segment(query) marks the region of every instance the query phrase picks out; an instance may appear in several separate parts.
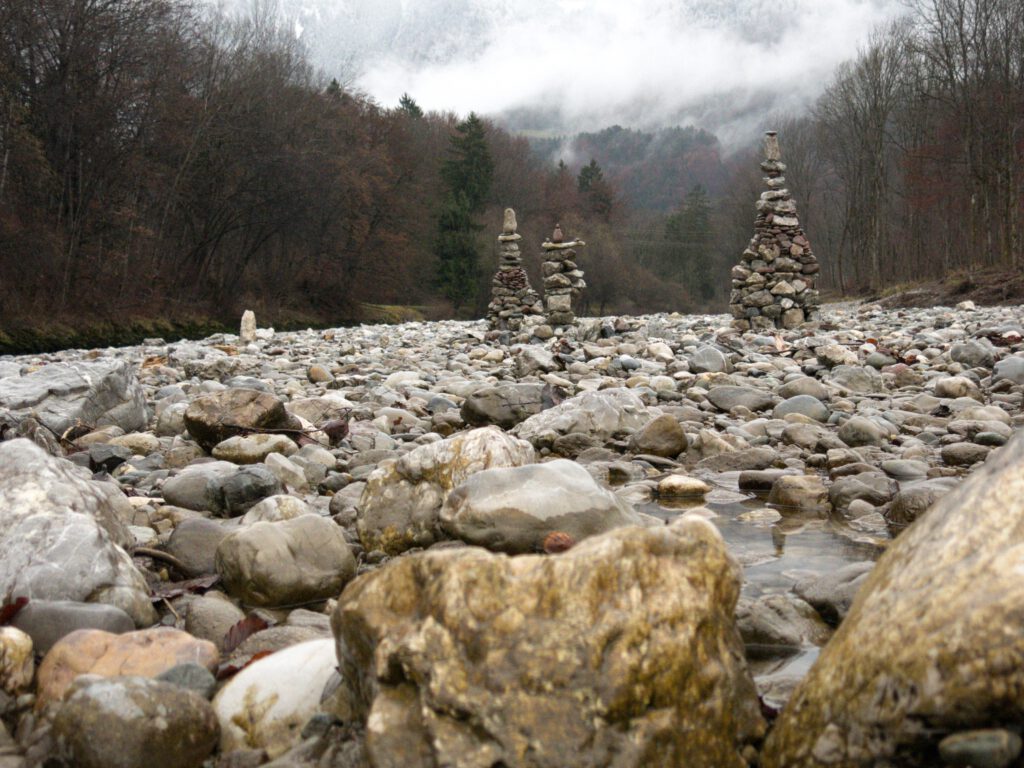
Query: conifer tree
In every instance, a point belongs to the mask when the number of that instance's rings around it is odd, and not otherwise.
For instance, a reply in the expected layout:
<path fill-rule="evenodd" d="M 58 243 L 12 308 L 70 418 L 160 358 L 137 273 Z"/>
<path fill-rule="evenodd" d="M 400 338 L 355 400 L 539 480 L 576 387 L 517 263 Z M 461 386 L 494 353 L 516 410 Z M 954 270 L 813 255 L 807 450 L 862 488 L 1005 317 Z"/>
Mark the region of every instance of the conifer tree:
<path fill-rule="evenodd" d="M 711 205 L 707 192 L 703 186 L 698 184 L 693 187 L 687 195 L 679 211 L 668 217 L 665 224 L 665 237 L 669 242 L 672 254 L 672 271 L 677 277 L 686 281 L 695 288 L 694 293 L 705 302 L 713 297 L 715 289 L 715 277 L 712 273 L 713 261 L 711 251 L 713 239 L 711 220 Z"/>
<path fill-rule="evenodd" d="M 403 93 L 399 101 L 399 109 L 412 118 L 422 118 L 424 114 L 422 109 L 414 99 L 407 93 Z"/>
<path fill-rule="evenodd" d="M 467 119 L 459 124 L 450 140 L 449 155 L 441 169 L 441 176 L 447 188 L 444 202 L 438 216 L 438 233 L 435 245 L 435 254 L 438 260 L 436 282 L 443 295 L 450 300 L 456 310 L 473 300 L 479 285 L 480 269 L 480 255 L 476 235 L 483 228 L 474 223 L 474 217 L 482 212 L 493 180 L 494 165 L 487 142 L 486 128 L 479 118 L 472 112 Z"/>

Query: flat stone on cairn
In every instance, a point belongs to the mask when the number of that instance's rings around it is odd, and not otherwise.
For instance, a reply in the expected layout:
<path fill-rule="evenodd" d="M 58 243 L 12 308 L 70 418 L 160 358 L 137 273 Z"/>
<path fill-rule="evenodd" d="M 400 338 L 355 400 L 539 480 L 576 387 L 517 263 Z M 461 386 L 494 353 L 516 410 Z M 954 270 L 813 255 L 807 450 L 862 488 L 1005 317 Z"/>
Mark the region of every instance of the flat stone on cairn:
<path fill-rule="evenodd" d="M 785 186 L 784 171 L 776 132 L 768 131 L 764 142 L 765 160 L 760 164 L 767 188 L 758 199 L 754 236 L 741 257 L 741 262 L 732 269 L 732 291 L 730 303 L 734 326 L 741 330 L 756 329 L 793 328 L 818 317 L 819 293 L 814 288 L 814 276 L 820 269 L 806 236 L 800 226 L 795 204 Z"/>
<path fill-rule="evenodd" d="M 540 297 L 531 287 L 527 273 L 523 267 L 519 247 L 517 241 L 522 238 L 517 232 L 517 223 L 514 209 L 506 208 L 504 214 L 503 231 L 499 238 L 499 267 L 492 280 L 492 297 L 488 307 L 487 321 L 491 330 L 508 330 L 517 331 L 521 328 L 524 315 L 541 315 L 542 307 Z"/>
<path fill-rule="evenodd" d="M 585 246 L 583 240 L 573 240 L 565 243 L 560 224 L 556 224 L 552 237 L 541 245 L 545 252 L 545 260 L 542 266 L 544 278 L 544 301 L 547 323 L 554 328 L 573 325 L 575 321 L 575 315 L 572 308 L 572 302 L 586 287 L 582 272 L 577 265 L 575 248 Z"/>

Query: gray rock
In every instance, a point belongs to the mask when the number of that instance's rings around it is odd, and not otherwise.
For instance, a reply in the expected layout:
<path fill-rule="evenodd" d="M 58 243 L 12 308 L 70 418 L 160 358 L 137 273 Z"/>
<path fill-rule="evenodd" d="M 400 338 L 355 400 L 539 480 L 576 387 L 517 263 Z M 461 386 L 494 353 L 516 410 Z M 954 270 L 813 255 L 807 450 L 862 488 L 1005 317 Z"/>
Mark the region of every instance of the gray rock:
<path fill-rule="evenodd" d="M 689 364 L 690 370 L 695 373 L 701 373 L 705 372 L 712 373 L 728 372 L 729 368 L 729 364 L 727 359 L 723 352 L 716 348 L 711 346 L 702 346 L 686 358 Z"/>
<path fill-rule="evenodd" d="M 118 426 L 126 432 L 140 431 L 146 427 L 148 416 L 144 393 L 129 362 L 125 360 L 102 360 L 92 362 L 52 363 L 26 376 L 0 378 L 0 407 L 18 415 L 30 415 L 58 436 L 77 423 L 94 428 L 110 425 Z"/>
<path fill-rule="evenodd" d="M 441 525 L 453 537 L 494 550 L 515 553 L 538 551 L 547 535 L 556 531 L 567 533 L 574 542 L 618 527 L 641 524 L 641 520 L 629 504 L 597 485 L 587 470 L 574 462 L 562 459 L 541 464 L 485 470 L 470 477 L 449 495 L 440 513 Z"/>
<path fill-rule="evenodd" d="M 829 489 L 829 499 L 836 511 L 845 512 L 855 500 L 864 501 L 876 507 L 886 503 L 892 498 L 895 484 L 883 475 L 876 472 L 866 472 L 837 478 Z"/>
<path fill-rule="evenodd" d="M 994 356 L 991 346 L 976 340 L 970 340 L 963 343 L 955 344 L 950 348 L 950 359 L 969 368 L 992 368 L 994 364 Z"/>
<path fill-rule="evenodd" d="M 462 418 L 468 424 L 475 426 L 497 425 L 505 429 L 509 429 L 533 415 L 541 412 L 544 405 L 542 393 L 545 385 L 539 384 L 523 383 L 521 384 L 506 384 L 480 389 L 467 396 L 461 407 Z"/>
<path fill-rule="evenodd" d="M 218 461 L 191 465 L 165 481 L 161 489 L 164 500 L 169 505 L 197 511 L 219 514 L 224 513 L 223 483 L 225 479 L 238 471 L 238 467 L 228 462 Z"/>
<path fill-rule="evenodd" d="M 216 569 L 229 593 L 250 605 L 263 606 L 286 606 L 334 597 L 355 574 L 355 559 L 345 539 L 343 530 L 330 520 L 311 515 L 306 515 L 276 523 L 256 523 L 231 534 L 221 541 L 216 552 Z"/>
<path fill-rule="evenodd" d="M 515 363 L 517 375 L 523 377 L 533 374 L 551 372 L 559 369 L 559 365 L 553 354 L 542 346 L 536 345 L 526 345 L 519 348 L 515 356 Z"/>
<path fill-rule="evenodd" d="M 245 613 L 225 597 L 219 597 L 209 594 L 198 596 L 188 603 L 185 616 L 185 630 L 195 637 L 214 643 L 222 652 L 227 634 L 232 627 L 245 618 Z"/>
<path fill-rule="evenodd" d="M 820 422 L 827 422 L 830 414 L 829 410 L 821 400 L 811 395 L 802 394 L 793 396 L 776 405 L 773 411 L 773 418 L 780 419 L 791 413 L 799 414 Z"/>
<path fill-rule="evenodd" d="M 275 474 L 267 466 L 258 464 L 245 467 L 223 479 L 221 486 L 223 497 L 223 512 L 229 516 L 237 516 L 245 513 L 261 500 L 283 492 L 283 487 Z"/>
<path fill-rule="evenodd" d="M 928 464 L 922 461 L 901 459 L 893 459 L 881 462 L 880 467 L 885 473 L 896 480 L 905 481 L 923 479 L 927 476 L 928 468 Z"/>
<path fill-rule="evenodd" d="M 58 600 L 33 599 L 16 614 L 10 624 L 32 637 L 34 651 L 43 655 L 59 640 L 69 633 L 81 629 L 98 629 L 114 634 L 120 634 L 133 631 L 136 627 L 131 617 L 124 611 L 112 605 Z"/>
<path fill-rule="evenodd" d="M 157 618 L 150 603 L 148 585 L 122 547 L 132 540 L 125 524 L 133 513 L 122 493 L 114 485 L 83 479 L 69 462 L 52 457 L 28 440 L 20 439 L 0 444 L 0 552 L 0 601 L 6 602 L 22 596 L 33 599 L 105 603 L 124 610 L 140 626 L 148 626 Z"/>
<path fill-rule="evenodd" d="M 512 434 L 531 443 L 537 447 L 550 447 L 558 437 L 574 433 L 585 434 L 602 443 L 617 435 L 622 435 L 634 432 L 648 422 L 652 415 L 637 394 L 626 388 L 616 388 L 579 394 L 554 407 L 532 416 L 512 429 Z"/>
<path fill-rule="evenodd" d="M 872 420 L 862 416 L 855 416 L 845 421 L 838 431 L 838 437 L 847 445 L 853 447 L 882 445 L 887 439 L 889 435 L 887 430 Z"/>
<path fill-rule="evenodd" d="M 237 464 L 253 464 L 262 462 L 272 453 L 278 453 L 289 456 L 298 452 L 298 447 L 293 440 L 282 434 L 250 434 L 231 437 L 215 445 L 211 454 L 217 459 L 231 462 Z"/>
<path fill-rule="evenodd" d="M 760 446 L 751 448 L 719 454 L 701 460 L 696 465 L 698 469 L 714 472 L 722 472 L 760 470 L 764 470 L 775 465 L 779 458 L 779 454 L 775 449 L 765 446 Z"/>
<path fill-rule="evenodd" d="M 184 565 L 189 578 L 216 572 L 214 559 L 216 550 L 221 540 L 231 533 L 233 528 L 221 522 L 202 518 L 189 518 L 181 521 L 174 529 L 167 544 L 167 551 Z"/>
<path fill-rule="evenodd" d="M 775 398 L 771 393 L 751 387 L 726 385 L 712 387 L 709 391 L 707 396 L 709 401 L 719 409 L 726 412 L 737 406 L 741 406 L 755 412 L 768 409 L 774 404 Z"/>
<path fill-rule="evenodd" d="M 781 397 L 787 399 L 802 395 L 810 396 L 822 401 L 829 400 L 829 395 L 827 390 L 821 382 L 815 378 L 804 376 L 789 381 L 779 387 L 776 393 Z"/>
<path fill-rule="evenodd" d="M 896 493 L 888 510 L 884 513 L 890 533 L 894 537 L 916 520 L 940 498 L 948 494 L 956 485 L 957 481 L 951 478 L 940 478 L 905 485 Z"/>
<path fill-rule="evenodd" d="M 741 471 L 737 479 L 738 487 L 741 491 L 751 491 L 757 493 L 765 493 L 769 492 L 777 479 L 785 474 L 799 474 L 793 470 L 771 469 L 773 470 L 747 470 Z"/>
<path fill-rule="evenodd" d="M 875 564 L 869 561 L 849 564 L 829 573 L 811 576 L 798 580 L 794 586 L 794 592 L 817 610 L 824 620 L 837 626 L 847 615 L 859 588 L 864 582 Z"/>
<path fill-rule="evenodd" d="M 1003 729 L 985 729 L 959 732 L 946 737 L 939 743 L 939 754 L 944 764 L 974 768 L 1008 768 L 1020 755 L 1022 748 L 1022 737 L 1015 732 Z"/>
<path fill-rule="evenodd" d="M 828 493 L 820 477 L 813 475 L 782 475 L 775 480 L 768 498 L 768 503 L 782 508 L 783 512 L 790 511 L 806 512 L 811 511 L 826 511 L 828 506 Z"/>
<path fill-rule="evenodd" d="M 992 449 L 986 446 L 973 443 L 961 442 L 943 446 L 940 450 L 940 455 L 944 463 L 951 466 L 968 466 L 985 461 Z"/>
<path fill-rule="evenodd" d="M 798 647 L 808 644 L 823 645 L 831 635 L 831 631 L 811 605 L 793 595 L 783 594 L 770 594 L 754 599 L 741 597 L 736 608 L 737 625 L 744 642 L 750 650 L 751 646 L 760 651 L 773 647 Z"/>
<path fill-rule="evenodd" d="M 992 379 L 993 384 L 1006 380 L 1018 385 L 1024 385 L 1024 356 L 1016 355 L 1002 359 L 995 364 Z"/>
<path fill-rule="evenodd" d="M 204 666 L 193 663 L 186 663 L 175 666 L 159 675 L 154 679 L 166 682 L 184 689 L 193 691 L 209 701 L 217 689 L 217 680 Z"/>
<path fill-rule="evenodd" d="M 219 726 L 211 705 L 199 694 L 165 682 L 143 677 L 82 678 L 75 683 L 53 720 L 53 732 L 80 768 L 197 768 L 213 751 L 218 742 Z"/>
<path fill-rule="evenodd" d="M 879 393 L 885 391 L 885 386 L 882 376 L 879 371 L 871 367 L 861 366 L 839 365 L 831 370 L 827 381 L 842 391 L 863 394 Z"/>
<path fill-rule="evenodd" d="M 649 454 L 660 457 L 673 458 L 686 450 L 688 442 L 686 433 L 681 425 L 674 417 L 667 414 L 663 414 L 653 419 L 632 435 L 630 439 L 630 448 L 634 453 Z"/>

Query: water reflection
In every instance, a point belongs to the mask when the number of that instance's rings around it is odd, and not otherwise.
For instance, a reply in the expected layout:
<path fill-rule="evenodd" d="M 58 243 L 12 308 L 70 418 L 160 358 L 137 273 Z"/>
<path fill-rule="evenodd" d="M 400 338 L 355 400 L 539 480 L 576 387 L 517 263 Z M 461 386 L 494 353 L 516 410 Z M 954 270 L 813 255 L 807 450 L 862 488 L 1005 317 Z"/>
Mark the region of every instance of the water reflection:
<path fill-rule="evenodd" d="M 693 507 L 704 507 L 716 513 L 711 520 L 720 530 L 730 551 L 744 568 L 742 595 L 754 599 L 764 595 L 789 592 L 796 581 L 809 575 L 831 572 L 851 563 L 877 559 L 886 546 L 886 540 L 854 529 L 841 519 L 816 512 L 779 509 L 781 517 L 766 509 L 765 499 L 752 494 L 739 492 L 736 483 L 738 473 L 701 477 L 715 487 L 703 502 L 676 501 L 671 504 L 653 503 L 640 508 L 647 513 L 670 521 Z M 748 660 L 763 701 L 770 706 L 780 707 L 817 658 L 819 649 L 811 645 L 799 647 L 781 646 L 747 647 Z"/>
<path fill-rule="evenodd" d="M 661 501 L 642 506 L 641 511 L 670 521 L 690 509 L 702 506 L 714 512 L 713 523 L 719 528 L 732 554 L 744 567 L 743 594 L 752 597 L 790 590 L 797 579 L 812 573 L 830 572 L 850 563 L 877 559 L 886 544 L 883 539 L 866 535 L 851 528 L 842 521 L 811 512 L 780 510 L 782 517 L 776 520 L 740 519 L 741 515 L 765 509 L 765 499 L 752 494 L 739 492 L 735 486 L 737 472 L 703 478 L 715 486 L 704 502 L 689 500 Z"/>

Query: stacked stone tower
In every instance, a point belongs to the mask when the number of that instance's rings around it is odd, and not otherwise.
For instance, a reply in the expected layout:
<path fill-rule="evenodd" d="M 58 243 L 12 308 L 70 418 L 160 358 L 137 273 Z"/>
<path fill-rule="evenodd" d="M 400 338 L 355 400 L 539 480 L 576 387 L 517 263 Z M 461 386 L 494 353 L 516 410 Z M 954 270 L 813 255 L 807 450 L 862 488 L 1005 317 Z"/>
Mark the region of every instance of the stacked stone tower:
<path fill-rule="evenodd" d="M 487 317 L 490 328 L 494 330 L 506 330 L 517 331 L 521 328 L 524 316 L 542 314 L 542 306 L 540 298 L 530 285 L 528 275 L 523 267 L 518 242 L 521 238 L 517 231 L 517 223 L 514 209 L 506 208 L 504 215 L 503 230 L 499 238 L 499 267 L 492 280 L 492 288 Z"/>
<path fill-rule="evenodd" d="M 572 306 L 574 300 L 586 287 L 582 272 L 577 265 L 575 248 L 585 246 L 584 242 L 580 240 L 565 242 L 560 224 L 556 224 L 552 237 L 541 245 L 546 254 L 542 267 L 544 279 L 544 305 L 547 323 L 553 328 L 572 325 L 576 321 Z"/>
<path fill-rule="evenodd" d="M 818 317 L 819 294 L 813 285 L 820 266 L 800 225 L 795 204 L 785 186 L 786 164 L 782 163 L 776 131 L 768 131 L 764 143 L 765 159 L 760 165 L 767 188 L 758 199 L 754 236 L 731 274 L 733 288 L 729 302 L 735 326 L 741 330 L 754 329 L 793 328 Z"/>

